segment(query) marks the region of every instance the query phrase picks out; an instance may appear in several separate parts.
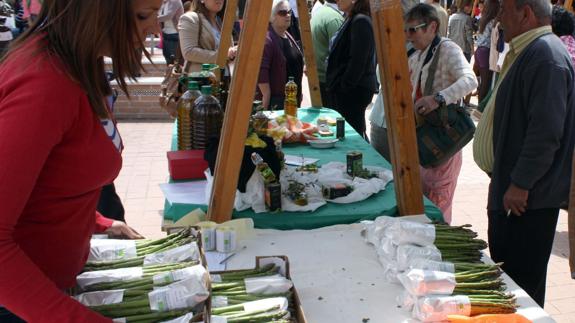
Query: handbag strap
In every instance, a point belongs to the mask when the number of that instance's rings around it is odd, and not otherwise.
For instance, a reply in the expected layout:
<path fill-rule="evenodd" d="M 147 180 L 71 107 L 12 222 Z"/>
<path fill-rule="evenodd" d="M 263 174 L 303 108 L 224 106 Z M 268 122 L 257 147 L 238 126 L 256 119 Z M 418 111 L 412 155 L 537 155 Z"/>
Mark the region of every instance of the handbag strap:
<path fill-rule="evenodd" d="M 441 40 L 435 47 L 429 49 L 434 51 L 432 60 L 429 65 L 427 77 L 423 93 L 424 96 L 432 94 L 433 89 L 433 85 L 435 74 L 438 64 L 440 54 L 441 46 L 444 41 L 445 40 Z M 443 104 L 438 107 L 438 113 L 441 124 L 445 127 L 449 126 L 447 104 Z"/>

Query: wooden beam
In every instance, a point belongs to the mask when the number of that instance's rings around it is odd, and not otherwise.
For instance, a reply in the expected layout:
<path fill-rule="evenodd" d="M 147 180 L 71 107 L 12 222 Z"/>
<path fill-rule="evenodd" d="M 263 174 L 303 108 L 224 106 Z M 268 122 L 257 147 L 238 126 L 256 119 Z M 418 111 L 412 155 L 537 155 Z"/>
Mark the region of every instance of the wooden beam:
<path fill-rule="evenodd" d="M 415 120 L 406 52 L 403 16 L 400 0 L 370 0 L 371 9 L 380 75 L 382 76 L 382 87 L 384 95 L 385 113 L 393 169 L 397 203 L 400 215 L 412 215 L 424 213 L 422 188 L 420 180 L 418 153 L 415 126 Z"/>
<path fill-rule="evenodd" d="M 212 191 L 207 215 L 208 219 L 220 223 L 231 219 L 237 184 L 242 161 L 250 114 L 260 68 L 265 40 L 271 9 L 272 1 L 248 0 L 246 10 L 244 24 L 240 37 L 237 60 L 233 74 L 219 146 Z"/>
<path fill-rule="evenodd" d="M 565 0 L 564 5 L 563 3 L 564 8 L 570 12 L 573 12 L 573 0 Z"/>
<path fill-rule="evenodd" d="M 317 71 L 317 67 L 311 33 L 310 20 L 310 16 L 306 0 L 297 0 L 297 8 L 299 15 L 299 25 L 305 62 L 306 68 L 306 75 L 307 75 L 312 107 L 323 107 L 319 84 L 319 79 Z"/>
<path fill-rule="evenodd" d="M 226 5 L 223 23 L 221 33 L 221 37 L 216 60 L 216 64 L 221 67 L 223 67 L 226 65 L 228 56 L 228 50 L 231 45 L 232 47 L 231 39 L 232 41 L 232 33 L 234 22 L 236 18 L 236 12 L 238 5 L 238 0 L 227 0 Z"/>

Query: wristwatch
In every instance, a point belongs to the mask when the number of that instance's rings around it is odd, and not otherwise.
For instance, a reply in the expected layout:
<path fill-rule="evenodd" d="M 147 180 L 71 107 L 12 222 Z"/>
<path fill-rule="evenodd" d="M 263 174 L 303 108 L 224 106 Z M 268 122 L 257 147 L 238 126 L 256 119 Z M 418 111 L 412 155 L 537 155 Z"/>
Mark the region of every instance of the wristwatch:
<path fill-rule="evenodd" d="M 434 99 L 440 106 L 445 104 L 446 103 L 445 99 L 441 93 L 439 92 L 435 94 Z"/>

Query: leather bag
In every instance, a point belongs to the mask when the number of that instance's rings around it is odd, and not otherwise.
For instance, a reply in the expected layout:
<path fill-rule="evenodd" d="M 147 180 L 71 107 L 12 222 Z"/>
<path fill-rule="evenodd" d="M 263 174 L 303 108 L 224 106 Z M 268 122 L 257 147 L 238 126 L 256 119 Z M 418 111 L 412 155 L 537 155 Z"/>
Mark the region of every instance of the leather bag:
<path fill-rule="evenodd" d="M 466 110 L 457 103 L 456 104 L 442 105 L 435 110 L 421 118 L 422 122 L 419 123 L 416 132 L 420 165 L 425 168 L 431 168 L 436 167 L 446 162 L 466 145 L 473 137 L 475 130 L 475 125 Z M 438 60 L 441 43 L 437 47 L 433 59 L 430 63 L 428 74 L 423 94 L 426 95 L 432 95 L 433 76 L 437 67 Z"/>
<path fill-rule="evenodd" d="M 185 77 L 189 72 L 190 66 L 191 64 L 183 58 L 179 41 L 176 50 L 176 56 L 173 64 L 167 66 L 161 86 L 161 91 L 159 99 L 159 102 L 162 108 L 168 112 L 173 118 L 177 117 L 177 104 L 179 99 L 187 89 L 187 83 Z M 200 15 L 198 15 L 199 21 L 198 42 L 201 36 L 203 22 Z"/>

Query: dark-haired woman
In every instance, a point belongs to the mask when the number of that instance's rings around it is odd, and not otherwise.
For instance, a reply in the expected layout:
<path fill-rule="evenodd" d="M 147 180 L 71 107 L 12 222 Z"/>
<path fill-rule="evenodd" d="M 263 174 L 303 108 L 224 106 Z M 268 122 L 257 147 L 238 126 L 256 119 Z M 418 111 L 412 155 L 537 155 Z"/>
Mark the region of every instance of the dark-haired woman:
<path fill-rule="evenodd" d="M 134 238 L 140 236 L 123 223 L 109 220 L 95 211 L 102 186 L 112 182 L 118 174 L 122 163 L 121 155 L 122 143 L 107 105 L 106 97 L 112 94 L 104 69 L 104 55 L 114 60 L 114 73 L 121 88 L 126 91 L 126 78 L 135 77 L 136 70 L 130 66 L 141 66 L 137 52 L 148 34 L 160 32 L 157 17 L 162 0 L 53 0 L 45 2 L 35 23 L 18 39 L 0 62 L 0 303 L 0 322 L 112 322 L 85 307 L 63 292 L 75 285 L 75 277 L 82 269 L 88 256 L 90 236 L 95 232 L 108 232 Z"/>
<path fill-rule="evenodd" d="M 330 101 L 328 105 L 338 111 L 357 132 L 366 138 L 365 111 L 377 90 L 377 82 L 375 72 L 375 43 L 373 29 L 370 14 L 369 0 L 339 0 L 337 3 L 340 10 L 345 13 L 346 18 L 342 26 L 334 37 L 330 46 L 326 76 L 326 84 Z"/>
<path fill-rule="evenodd" d="M 491 87 L 493 72 L 490 70 L 489 61 L 491 42 L 491 36 L 493 29 L 496 24 L 496 18 L 499 11 L 499 0 L 486 0 L 479 22 L 479 29 L 476 41 L 475 62 L 475 69 L 479 71 L 478 101 L 481 102 L 488 93 Z"/>

